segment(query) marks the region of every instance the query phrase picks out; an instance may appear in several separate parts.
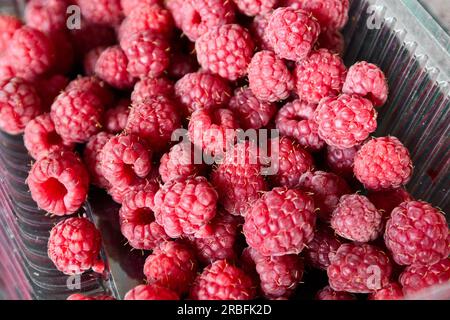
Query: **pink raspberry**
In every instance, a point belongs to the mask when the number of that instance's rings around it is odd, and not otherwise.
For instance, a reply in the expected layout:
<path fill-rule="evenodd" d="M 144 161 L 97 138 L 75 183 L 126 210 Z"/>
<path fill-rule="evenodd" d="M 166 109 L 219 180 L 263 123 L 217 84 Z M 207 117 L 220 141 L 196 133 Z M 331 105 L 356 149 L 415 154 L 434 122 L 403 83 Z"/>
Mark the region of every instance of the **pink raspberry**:
<path fill-rule="evenodd" d="M 192 73 L 199 69 L 198 63 L 196 57 L 191 54 L 187 54 L 176 52 L 172 54 L 170 61 L 170 65 L 168 71 L 170 77 L 174 79 L 179 79 L 187 74 Z"/>
<path fill-rule="evenodd" d="M 128 63 L 128 59 L 124 51 L 118 46 L 113 46 L 104 50 L 99 57 L 96 64 L 95 68 L 95 72 L 97 76 L 113 87 L 120 89 L 127 89 L 132 87 L 134 83 L 134 79 L 132 75 L 128 72 L 127 67 Z"/>
<path fill-rule="evenodd" d="M 252 282 L 252 279 L 237 267 L 230 264 L 225 260 L 218 260 L 213 263 L 203 270 L 203 271 L 197 278 L 190 292 L 190 298 L 196 300 L 250 300 L 254 299 L 256 295 L 256 291 Z"/>
<path fill-rule="evenodd" d="M 329 286 L 327 286 L 316 293 L 316 300 L 356 300 L 355 296 L 347 292 L 339 292 L 334 290 Z"/>
<path fill-rule="evenodd" d="M 397 188 L 408 183 L 412 175 L 413 167 L 408 149 L 395 137 L 388 136 L 373 139 L 363 145 L 354 158 L 354 172 L 356 177 L 367 189 L 372 190 L 388 189 Z"/>
<path fill-rule="evenodd" d="M 340 175 L 346 178 L 353 178 L 353 168 L 354 158 L 356 154 L 359 149 L 359 146 L 356 146 L 344 149 L 340 149 L 336 147 L 332 146 L 327 146 L 326 159 L 327 164 L 333 173 Z"/>
<path fill-rule="evenodd" d="M 278 1 L 279 0 L 233 0 L 236 4 L 239 10 L 243 13 L 248 16 L 255 16 L 257 15 L 269 13 L 276 5 Z"/>
<path fill-rule="evenodd" d="M 75 47 L 79 55 L 84 55 L 91 50 L 97 47 L 106 47 L 114 45 L 116 42 L 116 37 L 115 32 L 113 28 L 109 26 L 100 24 L 92 24 L 82 21 L 81 25 L 81 29 L 76 29 L 72 31 L 73 38 Z M 95 33 L 95 37 L 91 36 Z"/>
<path fill-rule="evenodd" d="M 188 291 L 197 274 L 197 262 L 194 254 L 190 248 L 183 244 L 175 241 L 169 241 L 162 244 L 153 251 L 145 260 L 144 271 L 148 283 L 156 283 L 181 294 Z"/>
<path fill-rule="evenodd" d="M 306 58 L 309 54 L 314 45 L 317 40 L 320 33 L 320 26 L 316 19 L 307 12 L 302 10 L 297 10 L 288 7 L 275 9 L 270 17 L 268 25 L 265 31 L 266 37 L 277 55 L 281 58 L 296 61 L 300 61 Z"/>
<path fill-rule="evenodd" d="M 182 28 L 182 21 L 185 15 L 185 13 L 183 10 L 183 5 L 185 1 L 183 0 L 166 0 L 164 4 L 165 4 L 165 7 L 169 10 L 172 15 L 174 22 L 175 26 L 180 29 Z"/>
<path fill-rule="evenodd" d="M 128 291 L 125 295 L 124 300 L 179 300 L 179 296 L 171 290 L 157 284 L 149 284 L 147 285 L 139 285 Z"/>
<path fill-rule="evenodd" d="M 379 211 L 383 213 L 385 217 L 389 218 L 393 209 L 397 207 L 402 203 L 406 201 L 414 200 L 409 193 L 403 188 L 399 188 L 397 189 L 381 191 L 373 191 L 369 192 L 367 196 L 369 199 L 375 206 Z"/>
<path fill-rule="evenodd" d="M 122 8 L 119 0 L 98 0 L 94 1 L 90 0 L 77 0 L 77 4 L 80 6 L 81 12 L 84 18 L 88 21 L 92 23 L 100 24 L 115 25 L 120 23 L 123 17 Z"/>
<path fill-rule="evenodd" d="M 175 83 L 175 94 L 186 109 L 189 114 L 198 109 L 213 109 L 222 106 L 226 106 L 229 101 L 232 94 L 231 90 L 227 82 L 218 76 L 203 72 L 196 72 L 187 74 Z"/>
<path fill-rule="evenodd" d="M 273 48 L 269 42 L 265 33 L 265 30 L 267 27 L 270 15 L 271 14 L 265 14 L 263 15 L 259 15 L 255 16 L 249 28 L 250 32 L 251 32 L 256 45 L 259 49 L 266 50 L 273 50 Z"/>
<path fill-rule="evenodd" d="M 93 93 L 96 97 L 100 99 L 103 105 L 107 106 L 111 106 L 114 102 L 115 98 L 113 93 L 111 92 L 110 87 L 96 77 L 94 76 L 87 76 L 83 77 L 79 76 L 68 84 L 65 90 L 68 91 L 73 89 L 77 89 L 83 91 L 88 91 Z"/>
<path fill-rule="evenodd" d="M 105 127 L 108 132 L 116 134 L 122 132 L 125 128 L 127 123 L 130 110 L 131 103 L 129 99 L 124 98 L 119 100 L 115 106 L 107 110 L 105 114 Z"/>
<path fill-rule="evenodd" d="M 313 239 L 316 220 L 316 216 L 314 210 L 314 203 L 312 197 L 297 189 L 275 188 L 263 194 L 262 197 L 253 203 L 246 213 L 243 231 L 248 244 L 264 256 L 280 256 L 290 254 L 297 254 L 301 252 L 309 242 Z"/>
<path fill-rule="evenodd" d="M 300 99 L 309 103 L 319 103 L 322 98 L 332 96 L 336 96 L 341 93 L 342 88 L 347 71 L 343 61 L 338 55 L 332 53 L 326 49 L 320 49 L 313 52 L 305 59 L 297 63 L 295 70 L 296 91 Z"/>
<path fill-rule="evenodd" d="M 0 52 L 0 58 L 1 56 L 0 63 L 0 81 L 9 80 L 7 79 L 13 78 L 17 75 L 13 68 L 10 59 L 5 55 L 7 54 L 1 54 Z"/>
<path fill-rule="evenodd" d="M 319 136 L 329 145 L 344 149 L 355 146 L 363 142 L 377 127 L 377 113 L 369 100 L 355 95 L 343 94 L 337 97 L 328 97 L 321 100 L 314 114 L 314 119 L 318 125 Z"/>
<path fill-rule="evenodd" d="M 244 28 L 237 24 L 228 24 L 212 29 L 203 35 L 196 41 L 195 46 L 198 61 L 202 68 L 229 80 L 233 81 L 245 76 L 247 73 L 247 68 L 252 58 L 254 46 L 250 33 Z"/>
<path fill-rule="evenodd" d="M 173 238 L 177 238 L 183 235 L 187 235 L 194 234 L 211 221 L 216 214 L 216 208 L 218 196 L 216 191 L 204 177 L 194 177 L 192 178 L 172 180 L 164 184 L 155 196 L 155 212 L 156 220 L 165 230 L 168 235 Z"/>
<path fill-rule="evenodd" d="M 272 51 L 260 51 L 254 55 L 248 67 L 249 86 L 255 96 L 262 101 L 274 102 L 288 98 L 294 86 L 293 79 L 283 60 L 279 59 Z"/>
<path fill-rule="evenodd" d="M 327 30 L 320 33 L 317 43 L 317 47 L 326 49 L 332 52 L 341 56 L 344 54 L 345 48 L 345 41 L 343 36 L 341 32 L 337 30 Z"/>
<path fill-rule="evenodd" d="M 106 132 L 100 132 L 92 137 L 88 140 L 83 153 L 83 159 L 87 169 L 90 175 L 92 184 L 93 184 L 101 188 L 106 188 L 110 186 L 109 182 L 106 179 L 103 174 L 101 162 L 102 156 L 102 150 L 104 146 L 114 135 Z"/>
<path fill-rule="evenodd" d="M 332 259 L 343 242 L 334 234 L 329 227 L 320 226 L 316 232 L 315 232 L 313 240 L 308 244 L 307 248 L 305 248 L 305 258 L 308 265 L 318 269 L 326 270 L 330 264 Z"/>
<path fill-rule="evenodd" d="M 364 61 L 357 63 L 350 67 L 342 90 L 344 93 L 351 94 L 357 94 L 371 100 L 375 107 L 378 107 L 384 105 L 388 96 L 388 86 L 387 81 L 383 72 L 378 66 Z"/>
<path fill-rule="evenodd" d="M 356 293 L 369 293 L 383 288 L 389 284 L 389 280 L 392 272 L 392 267 L 391 262 L 387 254 L 375 246 L 367 244 L 343 244 L 337 251 L 331 261 L 330 265 L 327 269 L 330 287 L 335 290 Z M 373 277 L 376 273 L 377 277 Z"/>
<path fill-rule="evenodd" d="M 169 152 L 165 153 L 160 159 L 159 174 L 161 175 L 161 179 L 164 183 L 174 179 L 181 178 L 185 178 L 198 175 L 203 171 L 204 167 L 201 163 L 199 164 L 195 163 L 194 147 L 191 143 L 187 142 L 180 142 L 172 147 Z"/>
<path fill-rule="evenodd" d="M 95 73 L 95 66 L 98 60 L 98 59 L 102 53 L 106 48 L 107 47 L 100 46 L 92 49 L 84 56 L 83 61 L 83 66 L 84 74 L 88 76 L 93 76 Z"/>
<path fill-rule="evenodd" d="M 66 28 L 66 11 L 69 4 L 67 0 L 31 0 L 26 5 L 24 14 L 25 18 L 26 24 L 31 27 L 39 30 L 47 34 Z"/>
<path fill-rule="evenodd" d="M 433 264 L 446 257 L 450 254 L 449 231 L 447 222 L 445 216 L 441 211 L 427 203 L 422 201 L 408 201 L 402 203 L 392 211 L 391 216 L 387 223 L 384 236 L 385 244 L 390 251 L 396 263 L 402 265 L 420 264 L 427 265 Z"/>
<path fill-rule="evenodd" d="M 117 300 L 113 297 L 108 295 L 104 295 L 88 296 L 81 294 L 72 294 L 65 300 L 83 300 L 87 301 L 104 300 Z"/>
<path fill-rule="evenodd" d="M 137 103 L 135 102 L 140 102 L 148 98 L 155 96 L 162 96 L 169 97 L 173 96 L 174 91 L 174 87 L 172 82 L 165 78 L 156 78 L 146 77 L 143 78 L 135 84 L 131 97 L 132 102 Z"/>
<path fill-rule="evenodd" d="M 141 6 L 142 5 L 146 5 L 148 6 L 160 4 L 160 0 L 120 0 L 120 2 L 124 15 L 127 16 L 137 7 Z"/>
<path fill-rule="evenodd" d="M 33 199 L 37 204 L 39 208 L 58 216 L 69 215 L 77 211 L 82 205 L 85 202 L 89 186 L 89 177 L 85 167 L 81 160 L 73 153 L 69 151 L 59 151 L 41 158 L 34 163 L 28 175 L 27 182 Z"/>
<path fill-rule="evenodd" d="M 24 131 L 24 136 L 23 138 L 25 146 L 32 157 L 35 159 L 46 157 L 54 151 L 70 150 L 73 148 L 73 144 L 65 143 L 62 139 L 56 132 L 55 127 L 48 113 L 46 113 L 36 117 L 27 124 Z"/>
<path fill-rule="evenodd" d="M 134 194 L 139 191 L 143 190 L 150 184 L 155 184 L 156 180 L 152 176 L 152 171 L 146 178 L 135 177 L 132 180 L 130 185 L 126 186 L 121 186 L 119 187 L 110 185 L 107 189 L 108 194 L 112 197 L 113 201 L 119 204 L 122 204 L 124 200 L 130 193 Z"/>
<path fill-rule="evenodd" d="M 57 96 L 66 88 L 69 83 L 69 79 L 63 75 L 55 74 L 50 76 L 37 79 L 34 83 L 37 92 L 41 100 L 42 110 L 49 111 L 52 104 Z"/>
<path fill-rule="evenodd" d="M 181 15 L 181 28 L 183 32 L 191 41 L 195 41 L 203 35 L 215 27 L 217 27 L 234 22 L 235 15 L 234 8 L 231 1 L 215 0 L 194 0 L 190 1 L 184 1 L 180 9 L 176 10 L 174 6 L 174 16 Z"/>
<path fill-rule="evenodd" d="M 142 102 L 134 103 L 130 111 L 126 127 L 126 132 L 137 134 L 148 142 L 149 146 L 155 151 L 160 151 L 165 149 L 171 140 L 171 136 L 173 131 L 181 126 L 181 121 L 175 103 L 171 100 L 162 96 L 156 96 L 143 100 Z"/>
<path fill-rule="evenodd" d="M 320 151 L 324 147 L 325 143 L 319 136 L 318 131 L 318 126 L 316 122 L 312 120 L 312 117 L 316 108 L 316 106 L 297 99 L 284 105 L 278 112 L 275 118 L 275 124 L 281 135 L 293 138 L 303 147 L 312 152 Z"/>
<path fill-rule="evenodd" d="M 369 295 L 369 300 L 399 300 L 403 299 L 403 295 L 402 288 L 398 283 L 394 282 L 381 289 L 374 292 Z"/>
<path fill-rule="evenodd" d="M 21 78 L 15 77 L 0 81 L 0 129 L 8 133 L 13 135 L 22 133 L 29 122 L 41 113 L 42 109 L 40 99 L 34 87 L 29 83 Z"/>
<path fill-rule="evenodd" d="M 1 53 L 6 49 L 7 49 L 12 38 L 16 30 L 20 29 L 22 26 L 22 22 L 17 18 L 13 16 L 5 15 L 0 15 L 0 53 Z M 4 59 L 2 56 L 2 60 Z"/>

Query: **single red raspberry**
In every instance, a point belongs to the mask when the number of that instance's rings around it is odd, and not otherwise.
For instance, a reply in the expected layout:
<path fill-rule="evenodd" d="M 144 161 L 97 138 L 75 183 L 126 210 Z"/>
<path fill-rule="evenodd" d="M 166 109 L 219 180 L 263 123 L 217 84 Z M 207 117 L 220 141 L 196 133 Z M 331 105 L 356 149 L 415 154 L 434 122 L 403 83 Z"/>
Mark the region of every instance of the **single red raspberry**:
<path fill-rule="evenodd" d="M 398 283 L 394 282 L 389 284 L 385 287 L 370 294 L 369 295 L 369 300 L 399 300 L 403 299 L 403 295 L 402 288 Z"/>
<path fill-rule="evenodd" d="M 260 100 L 274 102 L 288 98 L 294 86 L 293 79 L 283 60 L 279 59 L 272 51 L 260 51 L 254 55 L 248 67 L 249 86 L 255 96 Z"/>
<path fill-rule="evenodd" d="M 101 46 L 92 49 L 88 52 L 86 54 L 83 59 L 83 66 L 84 74 L 88 76 L 93 76 L 95 73 L 95 66 L 101 54 L 106 48 L 107 47 Z"/>
<path fill-rule="evenodd" d="M 180 294 L 187 292 L 194 281 L 197 274 L 197 262 L 194 254 L 189 247 L 181 243 L 174 241 L 169 241 L 162 244 L 158 247 L 146 258 L 144 268 L 144 273 L 147 278 L 147 283 L 156 283 Z"/>
<path fill-rule="evenodd" d="M 290 254 L 299 254 L 313 238 L 316 219 L 313 198 L 302 191 L 295 189 L 275 188 L 263 194 L 261 198 L 254 202 L 246 213 L 243 231 L 249 246 L 255 249 L 264 256 L 280 256 Z"/>
<path fill-rule="evenodd" d="M 41 31 L 47 34 L 64 29 L 66 26 L 66 13 L 69 2 L 65 0 L 30 0 L 26 5 L 24 14 L 25 20 L 27 25 L 31 27 Z"/>
<path fill-rule="evenodd" d="M 279 0 L 233 0 L 236 4 L 239 10 L 243 13 L 248 16 L 254 16 L 262 14 L 266 14 L 270 12 L 276 5 L 278 1 Z"/>
<path fill-rule="evenodd" d="M 112 137 L 105 145 L 102 150 L 101 165 L 104 177 L 108 180 L 111 185 L 119 188 L 129 186 L 133 184 L 136 178 L 145 178 L 150 172 L 152 166 L 151 161 L 152 153 L 145 140 L 134 134 L 130 134 L 126 135 L 120 135 Z"/>
<path fill-rule="evenodd" d="M 217 27 L 234 22 L 235 16 L 234 8 L 231 1 L 215 0 L 194 0 L 190 1 L 184 1 L 180 9 L 176 9 L 174 5 L 173 9 L 174 16 L 181 15 L 181 28 L 183 32 L 191 41 L 195 41 L 203 35 L 215 27 Z"/>
<path fill-rule="evenodd" d="M 183 235 L 187 235 L 194 234 L 211 221 L 216 214 L 216 208 L 218 196 L 216 191 L 204 177 L 192 177 L 192 178 L 172 180 L 164 184 L 155 196 L 155 212 L 156 220 L 165 230 L 168 235 L 173 238 L 177 238 Z"/>
<path fill-rule="evenodd" d="M 107 110 L 105 114 L 105 127 L 108 132 L 116 134 L 122 132 L 125 128 L 127 123 L 130 110 L 131 102 L 128 98 L 124 98 L 119 100 L 115 106 Z"/>
<path fill-rule="evenodd" d="M 214 28 L 207 32 L 196 41 L 195 46 L 198 61 L 202 68 L 229 80 L 233 81 L 245 76 L 247 73 L 247 68 L 252 58 L 254 46 L 250 33 L 244 28 L 237 24 L 228 24 L 220 27 Z"/>
<path fill-rule="evenodd" d="M 127 132 L 137 134 L 148 142 L 149 146 L 155 151 L 160 151 L 166 149 L 171 140 L 171 136 L 173 131 L 181 126 L 181 121 L 175 103 L 171 100 L 162 96 L 157 97 L 152 97 L 140 102 L 134 103 L 130 111 L 126 127 Z"/>
<path fill-rule="evenodd" d="M 0 53 L 7 49 L 14 34 L 16 30 L 20 29 L 22 27 L 22 23 L 17 17 L 2 14 L 1 16 L 0 14 Z M 2 57 L 3 61 L 4 57 Z"/>
<path fill-rule="evenodd" d="M 160 160 L 159 172 L 161 179 L 164 183 L 174 179 L 181 178 L 185 178 L 198 175 L 203 172 L 204 166 L 200 163 L 195 163 L 194 147 L 191 143 L 187 142 L 180 142 L 172 147 L 169 152 L 165 153 Z"/>
<path fill-rule="evenodd" d="M 110 185 L 107 190 L 108 193 L 117 204 L 122 204 L 124 200 L 128 195 L 130 193 L 134 194 L 140 191 L 145 189 L 148 185 L 152 183 L 156 183 L 156 180 L 152 176 L 153 169 L 152 171 L 147 177 L 143 178 L 135 177 L 132 181 L 130 185 L 126 186 L 121 186 L 119 187 Z"/>
<path fill-rule="evenodd" d="M 168 72 L 170 77 L 177 80 L 181 78 L 187 74 L 192 73 L 199 69 L 198 63 L 195 56 L 191 54 L 187 54 L 176 52 L 171 55 L 170 64 Z"/>
<path fill-rule="evenodd" d="M 337 234 L 344 238 L 360 243 L 372 241 L 378 238 L 381 233 L 383 226 L 383 216 L 369 200 L 367 197 L 356 194 L 346 195 L 341 197 L 337 206 L 332 213 L 331 221 L 331 225 Z"/>
<path fill-rule="evenodd" d="M 337 30 L 328 30 L 321 32 L 321 33 L 316 44 L 318 48 L 323 48 L 341 56 L 344 54 L 345 48 L 345 41 L 343 36 L 341 32 Z"/>
<path fill-rule="evenodd" d="M 340 197 L 345 194 L 351 193 L 351 189 L 343 178 L 335 174 L 322 171 L 317 171 L 313 172 L 307 172 L 300 177 L 299 185 L 304 190 L 313 194 L 315 207 L 319 209 L 318 216 L 323 222 L 329 222 L 332 213 L 338 204 Z"/>
<path fill-rule="evenodd" d="M 162 96 L 169 97 L 173 96 L 174 91 L 174 87 L 172 82 L 165 78 L 156 78 L 147 77 L 143 78 L 135 84 L 131 97 L 132 102 L 136 103 L 155 96 Z"/>
<path fill-rule="evenodd" d="M 24 136 L 23 138 L 25 146 L 32 157 L 37 160 L 43 157 L 47 157 L 51 153 L 56 151 L 69 150 L 73 149 L 73 144 L 64 142 L 60 136 L 56 132 L 55 127 L 48 113 L 46 113 L 36 117 L 27 124 L 24 131 Z"/>
<path fill-rule="evenodd" d="M 179 300 L 179 296 L 171 290 L 161 286 L 157 284 L 150 284 L 148 285 L 139 285 L 135 287 L 129 291 L 125 294 L 124 300 Z"/>
<path fill-rule="evenodd" d="M 358 145 L 368 138 L 369 134 L 374 132 L 377 127 L 377 113 L 369 100 L 356 95 L 350 95 L 344 94 L 337 97 L 328 97 L 321 100 L 315 112 L 314 119 L 318 125 L 318 132 L 320 137 L 329 145 L 344 149 Z"/>
<path fill-rule="evenodd" d="M 346 75 L 347 71 L 343 61 L 338 55 L 332 53 L 326 49 L 320 49 L 313 52 L 305 59 L 297 63 L 295 70 L 296 91 L 300 99 L 309 103 L 319 103 L 321 99 L 325 97 L 336 96 L 341 93 L 342 88 Z"/>
<path fill-rule="evenodd" d="M 339 292 L 334 290 L 329 286 L 327 286 L 316 293 L 316 300 L 356 300 L 356 298 L 354 295 L 347 292 Z"/>
<path fill-rule="evenodd" d="M 356 154 L 359 149 L 359 146 L 355 146 L 350 148 L 342 149 L 332 146 L 327 146 L 326 159 L 327 164 L 333 173 L 340 175 L 346 178 L 353 178 L 353 168 L 354 158 Z"/>
<path fill-rule="evenodd" d="M 270 12 L 269 14 L 259 15 L 255 16 L 249 28 L 250 32 L 252 33 L 253 39 L 254 40 L 257 47 L 262 50 L 273 50 L 273 48 L 270 43 L 265 33 L 265 30 L 267 27 L 270 15 Z"/>
<path fill-rule="evenodd" d="M 403 293 L 408 296 L 418 293 L 428 288 L 442 284 L 448 284 L 450 281 L 450 259 L 446 257 L 436 263 L 429 265 L 412 265 L 407 267 L 400 276 L 399 280 L 403 288 Z"/>
<path fill-rule="evenodd" d="M 40 99 L 34 87 L 29 83 L 21 78 L 14 77 L 6 80 L 0 81 L 0 129 L 8 133 L 13 135 L 22 133 L 29 122 L 41 113 L 42 109 Z"/>
<path fill-rule="evenodd" d="M 93 49 L 99 47 L 106 47 L 114 45 L 116 42 L 116 35 L 114 29 L 110 26 L 99 24 L 92 24 L 82 21 L 80 29 L 76 29 L 72 30 L 73 39 L 76 50 L 82 57 L 88 52 Z M 91 36 L 95 33 L 95 37 Z"/>
<path fill-rule="evenodd" d="M 101 188 L 108 188 L 110 185 L 106 179 L 103 174 L 101 162 L 102 156 L 102 150 L 104 146 L 114 135 L 106 132 L 99 132 L 99 133 L 91 137 L 88 141 L 83 152 L 83 159 L 90 176 L 91 183 Z"/>
<path fill-rule="evenodd" d="M 95 68 L 95 72 L 97 76 L 113 87 L 120 89 L 126 89 L 131 88 L 134 84 L 134 79 L 132 75 L 128 72 L 127 67 L 128 63 L 128 59 L 124 51 L 118 46 L 113 46 L 104 50 L 99 57 L 96 64 Z"/>
<path fill-rule="evenodd" d="M 379 191 L 372 191 L 367 194 L 367 196 L 369 199 L 375 206 L 379 211 L 383 213 L 385 218 L 389 218 L 393 209 L 397 207 L 402 203 L 406 201 L 412 201 L 413 199 L 409 193 L 403 188 L 398 188 L 398 189 Z"/>
<path fill-rule="evenodd" d="M 77 89 L 83 91 L 87 91 L 91 92 L 98 98 L 99 98 L 104 106 L 110 106 L 114 103 L 115 99 L 114 95 L 110 89 L 105 83 L 94 76 L 87 76 L 83 77 L 79 76 L 68 84 L 65 90 L 68 91 L 73 89 Z"/>
<path fill-rule="evenodd" d="M 120 0 L 120 2 L 124 15 L 127 16 L 137 7 L 143 5 L 152 6 L 150 5 L 160 4 L 160 0 Z"/>
<path fill-rule="evenodd" d="M 69 83 L 69 79 L 62 75 L 58 74 L 54 74 L 47 77 L 40 78 L 35 81 L 34 85 L 39 96 L 41 101 L 42 109 L 46 111 L 49 111 L 52 104 L 57 96 L 66 88 Z"/>
<path fill-rule="evenodd" d="M 94 1 L 90 0 L 77 0 L 77 4 L 79 5 L 82 14 L 85 19 L 91 23 L 112 25 L 112 26 L 116 25 L 120 23 L 123 17 L 122 8 L 119 0 L 98 0 Z"/>
<path fill-rule="evenodd" d="M 376 190 L 397 188 L 408 183 L 412 175 L 413 167 L 408 149 L 395 137 L 388 136 L 373 139 L 363 145 L 354 158 L 354 172 L 357 179 L 369 190 Z"/>
<path fill-rule="evenodd" d="M 278 148 L 271 149 L 271 157 L 275 174 L 270 176 L 269 179 L 274 186 L 281 186 L 289 188 L 299 188 L 300 178 L 304 173 L 313 169 L 314 163 L 313 157 L 299 145 L 296 141 L 288 137 L 280 137 Z"/>
<path fill-rule="evenodd" d="M 117 300 L 113 297 L 108 295 L 104 295 L 88 296 L 81 294 L 72 294 L 65 300 L 84 300 L 88 301 L 103 300 Z"/>
<path fill-rule="evenodd" d="M 437 262 L 450 254 L 450 244 L 448 235 L 449 231 L 447 222 L 443 213 L 426 202 L 420 201 L 408 201 L 401 204 L 393 210 L 386 226 L 384 238 L 386 246 L 391 252 L 396 263 L 401 265 L 420 264 L 429 265 Z"/>
<path fill-rule="evenodd" d="M 307 12 L 302 10 L 298 10 L 288 7 L 283 7 L 275 10 L 270 17 L 268 25 L 265 32 L 267 38 L 277 55 L 281 58 L 296 61 L 302 60 L 308 56 L 318 38 L 320 31 L 320 26 L 316 19 Z"/>
<path fill-rule="evenodd" d="M 305 248 L 305 258 L 308 265 L 318 269 L 326 270 L 330 264 L 332 259 L 343 242 L 335 235 L 329 227 L 320 226 L 316 232 L 315 232 L 313 240 L 308 244 L 307 248 Z"/>
<path fill-rule="evenodd" d="M 231 90 L 227 82 L 218 76 L 200 71 L 201 72 L 189 73 L 176 82 L 175 87 L 175 94 L 186 109 L 189 114 L 198 109 L 211 109 L 227 105 L 232 94 Z"/>
<path fill-rule="evenodd" d="M 256 291 L 252 282 L 252 279 L 237 267 L 230 264 L 225 260 L 218 260 L 213 263 L 203 270 L 202 274 L 198 276 L 190 292 L 190 297 L 195 300 L 249 300 L 254 299 L 256 295 Z"/>
<path fill-rule="evenodd" d="M 388 96 L 388 86 L 387 81 L 383 72 L 378 66 L 364 61 L 362 61 L 351 66 L 348 72 L 342 91 L 348 94 L 356 94 L 364 97 L 368 99 L 377 107 L 384 105 Z"/>

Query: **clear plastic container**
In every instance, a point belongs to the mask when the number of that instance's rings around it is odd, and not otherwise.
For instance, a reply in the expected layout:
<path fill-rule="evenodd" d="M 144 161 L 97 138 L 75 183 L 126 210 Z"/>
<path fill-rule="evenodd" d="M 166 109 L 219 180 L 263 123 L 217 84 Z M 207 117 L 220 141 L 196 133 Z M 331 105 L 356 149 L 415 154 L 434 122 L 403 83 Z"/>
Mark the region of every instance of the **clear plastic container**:
<path fill-rule="evenodd" d="M 441 208 L 446 212 L 450 212 L 450 196 L 449 192 L 450 178 L 450 146 L 449 142 L 450 120 L 450 38 L 417 1 L 401 0 L 352 0 L 349 23 L 344 30 L 347 48 L 344 60 L 348 66 L 357 61 L 366 60 L 379 65 L 387 75 L 390 89 L 389 101 L 379 112 L 379 127 L 375 135 L 396 135 L 411 151 L 415 167 L 414 177 L 406 188 L 418 199 L 426 200 Z M 95 190 L 80 213 L 93 220 L 102 231 L 103 241 L 102 256 L 107 266 L 107 271 L 103 276 L 90 272 L 80 277 L 80 288 L 76 290 L 77 279 L 69 279 L 54 268 L 47 256 L 46 250 L 49 231 L 59 219 L 47 217 L 39 210 L 31 199 L 25 181 L 31 160 L 23 146 L 22 137 L 12 137 L 0 132 L 0 299 L 65 299 L 69 294 L 80 291 L 87 293 L 105 292 L 120 298 L 130 288 L 143 281 L 142 267 L 145 256 L 139 251 L 132 251 L 126 246 L 118 228 L 118 208 L 103 192 Z M 450 284 L 432 289 L 417 298 L 450 298 Z M 9 1 L 1 0 L 0 10 L 18 14 L 22 11 L 24 1 Z"/>

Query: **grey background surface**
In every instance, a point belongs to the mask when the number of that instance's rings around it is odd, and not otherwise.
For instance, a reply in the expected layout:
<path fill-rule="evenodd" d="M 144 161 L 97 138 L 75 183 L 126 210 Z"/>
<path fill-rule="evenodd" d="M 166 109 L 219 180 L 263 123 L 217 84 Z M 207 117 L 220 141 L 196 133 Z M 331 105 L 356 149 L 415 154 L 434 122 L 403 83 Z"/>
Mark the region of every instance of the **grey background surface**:
<path fill-rule="evenodd" d="M 427 8 L 427 9 L 436 19 L 447 32 L 450 33 L 450 0 L 420 0 L 420 3 Z"/>

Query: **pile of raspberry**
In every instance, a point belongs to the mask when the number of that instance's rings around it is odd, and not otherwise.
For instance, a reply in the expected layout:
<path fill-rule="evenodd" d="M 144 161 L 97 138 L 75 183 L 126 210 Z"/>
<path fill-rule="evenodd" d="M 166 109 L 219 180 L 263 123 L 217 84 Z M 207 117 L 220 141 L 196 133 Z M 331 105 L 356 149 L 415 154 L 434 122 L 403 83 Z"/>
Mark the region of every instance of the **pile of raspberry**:
<path fill-rule="evenodd" d="M 0 15 L 0 129 L 11 136 L 23 134 L 24 144 L 34 160 L 26 181 L 37 207 L 53 215 L 66 217 L 51 230 L 47 253 L 59 271 L 71 275 L 91 270 L 105 274 L 109 270 L 99 256 L 102 245 L 101 230 L 80 213 L 92 186 L 104 189 L 120 206 L 118 227 L 129 247 L 146 251 L 147 257 L 142 270 L 147 282 L 130 290 L 123 299 L 142 300 L 292 298 L 310 278 L 312 268 L 327 275 L 329 284 L 310 297 L 317 299 L 401 299 L 450 281 L 449 228 L 443 213 L 431 204 L 413 198 L 405 189 L 414 168 L 408 150 L 396 136 L 371 137 L 377 127 L 377 113 L 389 97 L 386 77 L 378 66 L 361 60 L 348 68 L 341 59 L 345 47 L 341 30 L 348 20 L 349 0 L 165 0 L 76 0 L 83 17 L 80 29 L 66 29 L 66 9 L 73 1 L 29 0 L 24 21 L 11 16 Z M 241 129 L 279 129 L 280 137 L 272 137 L 265 149 L 253 141 L 238 141 L 236 130 Z M 199 153 L 220 158 L 220 162 L 194 161 Z M 106 300 L 109 296 L 88 297 L 76 292 L 69 299 Z M 266 160 L 273 164 L 271 173 L 265 174 Z M 177 135 L 183 127 L 186 135 Z"/>

